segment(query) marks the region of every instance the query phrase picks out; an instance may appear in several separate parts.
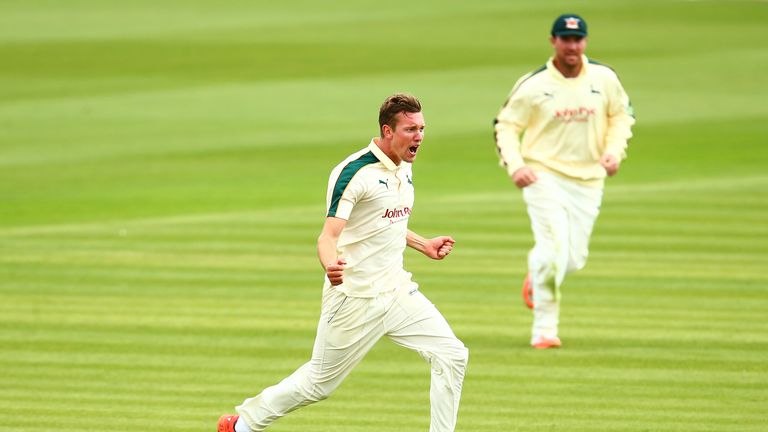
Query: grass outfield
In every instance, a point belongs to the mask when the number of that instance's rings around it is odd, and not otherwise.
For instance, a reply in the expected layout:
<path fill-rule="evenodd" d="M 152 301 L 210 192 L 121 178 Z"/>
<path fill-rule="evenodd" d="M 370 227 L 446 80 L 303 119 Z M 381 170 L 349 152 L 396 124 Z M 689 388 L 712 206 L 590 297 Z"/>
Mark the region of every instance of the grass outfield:
<path fill-rule="evenodd" d="M 100 1 L 30 2 L 0 2 L 0 431 L 212 431 L 218 415 L 284 377 L 308 359 L 319 313 L 322 273 L 315 256 L 315 242 L 323 221 L 326 180 L 332 166 L 376 135 L 376 111 L 383 98 L 394 91 L 411 91 L 422 99 L 429 132 L 414 168 L 418 195 L 410 227 L 424 235 L 451 234 L 458 247 L 446 262 L 432 262 L 408 250 L 405 263 L 471 351 L 457 431 L 763 431 L 768 421 L 768 139 L 768 49 L 765 44 L 768 3 L 761 1 L 565 1 L 397 2 Z M 590 56 L 616 67 L 635 105 L 638 120 L 628 159 L 617 177 L 609 181 L 587 268 L 565 282 L 562 321 L 563 349 L 540 352 L 527 347 L 531 315 L 518 296 L 531 236 L 521 196 L 497 166 L 490 123 L 517 77 L 542 64 L 551 50 L 546 39 L 551 19 L 567 9 L 581 13 L 591 25 Z M 429 367 L 418 356 L 383 339 L 330 399 L 294 413 L 274 424 L 273 431 L 427 431 Z"/>

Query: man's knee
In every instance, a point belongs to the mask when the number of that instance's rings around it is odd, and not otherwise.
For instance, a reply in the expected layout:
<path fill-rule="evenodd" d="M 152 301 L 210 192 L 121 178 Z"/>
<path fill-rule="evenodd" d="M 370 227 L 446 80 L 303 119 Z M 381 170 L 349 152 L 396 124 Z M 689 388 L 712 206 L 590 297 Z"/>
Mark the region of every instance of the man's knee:
<path fill-rule="evenodd" d="M 469 351 L 463 343 L 459 339 L 455 338 L 442 343 L 435 349 L 428 351 L 420 351 L 421 356 L 435 367 L 439 368 L 440 364 L 445 365 L 449 365 L 453 367 L 457 366 L 463 370 L 465 368 L 468 361 Z"/>
<path fill-rule="evenodd" d="M 328 398 L 335 388 L 327 383 L 320 383 L 304 375 L 298 384 L 297 388 L 303 397 L 307 402 L 307 404 L 321 401 Z"/>
<path fill-rule="evenodd" d="M 311 392 L 307 397 L 308 400 L 313 403 L 318 402 L 324 400 L 328 398 L 332 392 L 332 390 L 325 389 L 321 387 L 318 387 Z"/>
<path fill-rule="evenodd" d="M 557 256 L 554 251 L 543 248 L 534 248 L 529 255 L 528 263 L 534 277 L 537 278 L 545 279 L 555 276 L 557 265 Z"/>
<path fill-rule="evenodd" d="M 467 347 L 462 344 L 462 346 L 456 359 L 457 362 L 461 363 L 465 368 L 468 361 L 469 355 L 469 351 Z"/>
<path fill-rule="evenodd" d="M 588 250 L 577 252 L 572 253 L 569 262 L 568 268 L 568 272 L 574 272 L 582 269 L 586 266 L 588 255 Z"/>
<path fill-rule="evenodd" d="M 433 381 L 446 390 L 450 392 L 460 392 L 466 371 L 469 355 L 469 350 L 456 338 L 456 343 L 447 348 L 433 354 L 434 356 L 430 361 L 431 365 Z"/>
<path fill-rule="evenodd" d="M 458 339 L 456 339 L 441 355 L 442 359 L 453 367 L 459 370 L 464 371 L 468 362 L 469 354 L 469 349 Z"/>

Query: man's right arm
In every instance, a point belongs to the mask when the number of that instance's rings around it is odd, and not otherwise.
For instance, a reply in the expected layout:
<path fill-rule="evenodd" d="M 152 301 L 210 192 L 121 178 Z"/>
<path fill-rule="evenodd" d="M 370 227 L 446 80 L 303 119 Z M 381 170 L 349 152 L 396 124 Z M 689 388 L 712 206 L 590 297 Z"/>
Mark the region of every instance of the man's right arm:
<path fill-rule="evenodd" d="M 320 262 L 328 278 L 332 285 L 340 285 L 343 281 L 343 271 L 347 261 L 338 257 L 337 246 L 340 235 L 347 222 L 345 219 L 334 217 L 327 217 L 320 235 L 318 239 L 317 249 Z"/>
<path fill-rule="evenodd" d="M 536 177 L 533 171 L 526 166 L 520 151 L 521 144 L 520 137 L 527 125 L 530 113 L 530 106 L 528 102 L 523 96 L 519 87 L 521 83 L 519 81 L 515 88 L 496 118 L 494 128 L 498 153 L 502 165 L 518 187 L 522 188 L 536 181 Z"/>

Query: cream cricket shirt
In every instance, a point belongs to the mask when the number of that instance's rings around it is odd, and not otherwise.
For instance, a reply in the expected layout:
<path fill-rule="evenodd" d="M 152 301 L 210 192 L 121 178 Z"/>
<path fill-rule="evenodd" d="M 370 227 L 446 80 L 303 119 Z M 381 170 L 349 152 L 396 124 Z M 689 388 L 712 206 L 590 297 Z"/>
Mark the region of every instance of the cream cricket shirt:
<path fill-rule="evenodd" d="M 329 179 L 327 194 L 327 216 L 341 218 L 347 220 L 337 245 L 339 257 L 347 260 L 343 283 L 335 288 L 351 297 L 373 297 L 382 292 L 394 289 L 398 284 L 410 280 L 410 274 L 403 269 L 403 255 L 406 245 L 407 226 L 414 202 L 414 190 L 410 163 L 402 162 L 398 167 L 380 150 L 374 138 L 368 147 L 351 155 L 333 169 Z"/>
<path fill-rule="evenodd" d="M 635 122 L 630 102 L 615 72 L 610 68 L 592 61 L 584 55 L 582 69 L 578 77 L 566 78 L 555 67 L 551 57 L 545 66 L 522 77 L 516 84 L 496 119 L 495 128 L 497 146 L 502 164 L 510 176 L 523 165 L 561 175 L 588 186 L 602 187 L 606 173 L 598 161 L 604 153 L 612 154 L 620 160 L 624 158 L 628 139 L 632 136 L 631 127 Z"/>

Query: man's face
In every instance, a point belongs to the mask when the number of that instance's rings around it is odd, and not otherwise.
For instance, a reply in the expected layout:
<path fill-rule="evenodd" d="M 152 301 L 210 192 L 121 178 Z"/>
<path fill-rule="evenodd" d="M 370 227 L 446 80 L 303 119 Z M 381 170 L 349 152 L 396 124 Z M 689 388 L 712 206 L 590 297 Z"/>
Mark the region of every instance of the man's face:
<path fill-rule="evenodd" d="M 424 132 L 425 126 L 423 114 L 421 112 L 415 113 L 400 112 L 395 116 L 396 121 L 395 128 L 391 129 L 385 125 L 385 133 L 392 135 L 391 148 L 394 162 L 398 164 L 402 161 L 412 163 L 416 156 L 418 150 L 424 137 Z"/>
<path fill-rule="evenodd" d="M 586 37 L 571 35 L 566 36 L 552 36 L 550 40 L 555 51 L 555 57 L 559 64 L 563 66 L 574 68 L 579 66 L 581 62 L 581 58 L 587 45 Z"/>

